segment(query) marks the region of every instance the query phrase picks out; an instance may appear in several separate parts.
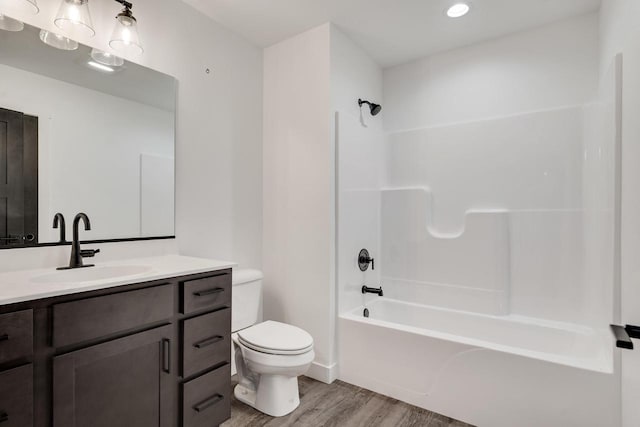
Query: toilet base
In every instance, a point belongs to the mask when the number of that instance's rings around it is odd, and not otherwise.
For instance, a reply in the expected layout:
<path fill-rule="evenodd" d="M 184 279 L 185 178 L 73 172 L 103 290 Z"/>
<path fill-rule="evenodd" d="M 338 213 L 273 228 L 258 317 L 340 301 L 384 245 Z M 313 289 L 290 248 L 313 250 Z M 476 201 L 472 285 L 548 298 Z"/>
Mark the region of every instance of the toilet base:
<path fill-rule="evenodd" d="M 290 377 L 279 375 L 271 375 L 265 374 L 260 376 L 257 390 L 253 390 L 241 384 L 236 385 L 234 392 L 235 397 L 240 401 L 266 414 L 274 417 L 278 417 L 286 415 L 294 411 L 300 404 L 299 396 L 298 381 L 297 377 Z"/>

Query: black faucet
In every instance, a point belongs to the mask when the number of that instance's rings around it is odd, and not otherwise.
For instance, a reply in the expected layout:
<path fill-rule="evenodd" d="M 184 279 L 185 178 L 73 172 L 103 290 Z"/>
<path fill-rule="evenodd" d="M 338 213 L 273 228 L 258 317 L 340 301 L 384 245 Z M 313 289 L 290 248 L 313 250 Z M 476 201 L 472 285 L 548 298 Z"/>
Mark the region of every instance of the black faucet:
<path fill-rule="evenodd" d="M 92 250 L 94 249 L 83 250 L 81 249 L 79 239 L 79 223 L 81 219 L 84 223 L 85 229 L 87 231 L 91 230 L 91 225 L 88 216 L 84 213 L 78 213 L 74 219 L 73 226 L 73 236 L 72 249 L 70 259 L 69 267 L 61 267 L 57 270 L 73 269 L 76 268 L 91 267 L 95 265 L 91 264 L 83 265 L 83 257 L 94 257 L 96 253 L 100 253 L 100 249 Z"/>
<path fill-rule="evenodd" d="M 66 234 L 65 221 L 64 217 L 62 213 L 56 213 L 54 217 L 53 224 L 53 228 L 55 229 L 60 228 L 60 236 L 59 243 L 65 243 L 66 241 Z"/>
<path fill-rule="evenodd" d="M 361 289 L 363 294 L 370 293 L 377 294 L 377 295 L 382 297 L 383 295 L 383 290 L 381 286 L 378 288 L 374 288 L 368 287 L 365 285 L 363 285 Z"/>

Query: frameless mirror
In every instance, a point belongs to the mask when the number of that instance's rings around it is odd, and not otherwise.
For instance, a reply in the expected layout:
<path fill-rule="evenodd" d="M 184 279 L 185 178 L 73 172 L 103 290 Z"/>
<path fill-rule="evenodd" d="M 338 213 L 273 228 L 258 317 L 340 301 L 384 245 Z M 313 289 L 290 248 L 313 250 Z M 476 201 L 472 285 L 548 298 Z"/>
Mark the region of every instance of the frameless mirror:
<path fill-rule="evenodd" d="M 91 218 L 92 231 L 82 231 L 82 240 L 108 240 L 170 237 L 174 235 L 174 167 L 176 80 L 170 76 L 79 45 L 75 50 L 62 50 L 43 43 L 40 38 L 54 37 L 26 24 L 21 32 L 0 31 L 0 248 L 59 243 L 61 230 L 52 228 L 55 213 L 62 213 L 66 220 L 66 238 L 71 241 L 71 228 L 74 216 L 83 211 Z"/>

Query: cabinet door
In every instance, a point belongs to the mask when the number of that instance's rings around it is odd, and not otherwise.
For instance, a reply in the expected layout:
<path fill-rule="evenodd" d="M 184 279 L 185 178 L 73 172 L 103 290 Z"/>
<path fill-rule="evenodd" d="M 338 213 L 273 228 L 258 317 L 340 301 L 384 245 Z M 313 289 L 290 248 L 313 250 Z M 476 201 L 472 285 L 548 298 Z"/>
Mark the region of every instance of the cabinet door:
<path fill-rule="evenodd" d="M 174 390 L 171 384 L 171 340 L 173 327 L 169 325 L 55 357 L 53 363 L 54 427 L 167 427 L 176 425 L 172 404 Z"/>
<path fill-rule="evenodd" d="M 33 426 L 33 368 L 31 364 L 21 367 L 2 372 L 0 372 L 0 427 L 28 427 Z"/>

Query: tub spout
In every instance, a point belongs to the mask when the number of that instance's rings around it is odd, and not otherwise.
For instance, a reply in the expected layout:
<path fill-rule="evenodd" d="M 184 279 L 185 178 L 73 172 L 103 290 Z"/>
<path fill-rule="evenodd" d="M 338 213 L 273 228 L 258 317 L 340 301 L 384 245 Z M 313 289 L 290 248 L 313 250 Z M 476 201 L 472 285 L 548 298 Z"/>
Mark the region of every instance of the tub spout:
<path fill-rule="evenodd" d="M 383 296 L 383 291 L 381 286 L 378 288 L 374 288 L 368 287 L 365 285 L 363 285 L 362 288 L 362 292 L 363 294 L 370 293 L 376 294 L 379 296 Z"/>

